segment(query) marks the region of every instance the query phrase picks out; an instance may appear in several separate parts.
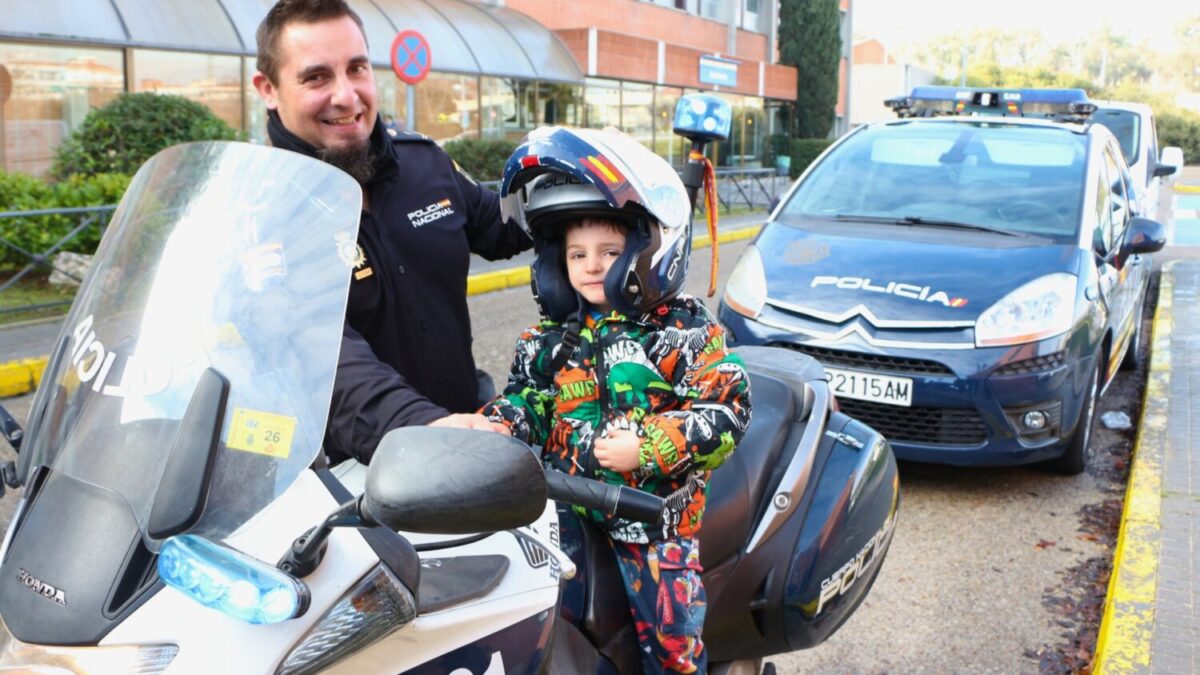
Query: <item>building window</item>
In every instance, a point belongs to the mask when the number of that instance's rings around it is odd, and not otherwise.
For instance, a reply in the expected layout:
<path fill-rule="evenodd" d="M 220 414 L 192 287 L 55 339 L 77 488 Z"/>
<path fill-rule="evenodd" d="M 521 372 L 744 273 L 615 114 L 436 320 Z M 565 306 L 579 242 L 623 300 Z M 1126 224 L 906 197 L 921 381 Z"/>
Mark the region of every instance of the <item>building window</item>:
<path fill-rule="evenodd" d="M 390 120 L 392 126 L 397 130 L 405 130 L 409 128 L 408 124 L 409 120 L 407 106 L 407 99 L 408 85 L 399 79 L 390 68 L 375 68 L 374 73 L 377 89 L 377 103 L 378 111 L 386 126 Z"/>
<path fill-rule="evenodd" d="M 537 89 L 535 82 L 508 78 L 482 77 L 481 82 L 481 98 L 482 130 L 484 138 L 501 138 L 520 139 L 536 126 L 537 101 L 536 97 Z"/>
<path fill-rule="evenodd" d="M 133 51 L 132 90 L 136 92 L 153 92 L 184 97 L 202 104 L 233 128 L 239 130 L 243 128 L 242 73 L 242 57 L 232 56 L 138 49 Z"/>
<path fill-rule="evenodd" d="M 540 83 L 538 89 L 538 107 L 540 114 L 539 124 L 548 125 L 581 126 L 583 122 L 582 117 L 582 87 L 577 85 L 558 83 Z"/>
<path fill-rule="evenodd" d="M 41 177 L 47 173 L 53 161 L 55 150 L 70 133 L 79 126 L 88 112 L 113 100 L 124 90 L 124 70 L 121 51 L 110 49 L 86 49 L 58 45 L 50 46 L 9 43 L 0 43 L 0 68 L 12 83 L 12 91 L 0 110 L 0 168 L 6 171 L 18 171 Z"/>
<path fill-rule="evenodd" d="M 585 125 L 590 128 L 602 128 L 607 126 L 622 127 L 620 116 L 621 110 L 621 93 L 619 81 L 587 78 L 584 97 L 586 114 Z"/>
<path fill-rule="evenodd" d="M 661 156 L 674 166 L 678 168 L 682 167 L 686 159 L 686 149 L 684 145 L 684 140 L 673 132 L 674 115 L 676 106 L 683 93 L 682 89 L 670 87 L 657 87 L 655 91 L 655 117 L 654 121 L 655 131 L 654 152 Z"/>
<path fill-rule="evenodd" d="M 415 95 L 416 105 L 415 130 L 438 141 L 479 138 L 479 88 L 477 78 L 460 75 L 434 72 L 429 74 L 426 79 L 417 85 Z"/>
<path fill-rule="evenodd" d="M 654 139 L 654 85 L 631 82 L 622 82 L 621 109 L 621 129 L 648 148 L 652 148 Z"/>

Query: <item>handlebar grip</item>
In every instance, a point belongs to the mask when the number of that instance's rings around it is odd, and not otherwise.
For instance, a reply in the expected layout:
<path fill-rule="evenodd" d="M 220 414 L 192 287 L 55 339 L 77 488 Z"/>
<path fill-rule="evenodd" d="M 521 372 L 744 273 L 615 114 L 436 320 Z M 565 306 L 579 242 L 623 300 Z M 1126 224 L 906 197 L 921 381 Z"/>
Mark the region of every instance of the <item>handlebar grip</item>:
<path fill-rule="evenodd" d="M 551 499 L 584 507 L 629 520 L 644 522 L 653 525 L 659 525 L 662 520 L 663 500 L 659 497 L 624 486 L 611 485 L 577 476 L 570 476 L 555 470 L 547 470 L 546 475 L 549 495 Z"/>

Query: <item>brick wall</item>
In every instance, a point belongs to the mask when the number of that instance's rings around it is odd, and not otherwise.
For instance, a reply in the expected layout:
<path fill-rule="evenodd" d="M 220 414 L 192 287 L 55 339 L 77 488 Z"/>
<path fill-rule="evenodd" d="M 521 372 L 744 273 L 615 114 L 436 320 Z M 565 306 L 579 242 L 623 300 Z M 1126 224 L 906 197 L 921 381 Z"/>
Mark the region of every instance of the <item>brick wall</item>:
<path fill-rule="evenodd" d="M 668 43 L 683 45 L 711 53 L 716 52 L 724 53 L 727 47 L 727 24 L 688 14 L 682 11 L 633 0 L 579 0 L 568 2 L 544 0 L 506 0 L 506 7 L 526 14 L 552 30 L 587 28 L 591 27 Z M 736 42 L 737 56 L 754 60 L 768 60 L 766 35 L 738 29 Z"/>

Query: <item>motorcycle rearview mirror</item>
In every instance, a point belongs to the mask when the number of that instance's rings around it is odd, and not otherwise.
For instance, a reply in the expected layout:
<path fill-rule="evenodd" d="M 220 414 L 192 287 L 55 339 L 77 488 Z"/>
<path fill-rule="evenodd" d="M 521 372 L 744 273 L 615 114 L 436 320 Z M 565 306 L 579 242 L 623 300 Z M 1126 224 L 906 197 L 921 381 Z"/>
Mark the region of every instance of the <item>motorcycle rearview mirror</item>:
<path fill-rule="evenodd" d="M 388 432 L 377 447 L 369 468 L 360 513 L 370 522 L 395 530 L 424 533 L 461 534 L 505 530 L 530 524 L 545 511 L 547 497 L 547 486 L 540 462 L 527 445 L 511 437 L 494 432 L 430 427 L 405 427 Z"/>
<path fill-rule="evenodd" d="M 22 441 L 24 437 L 24 432 L 16 419 L 0 404 L 0 433 L 10 445 L 14 451 L 19 453 Z M 7 488 L 15 488 L 20 487 L 21 483 L 19 479 L 15 462 L 9 460 L 0 463 L 0 498 L 4 495 Z"/>
<path fill-rule="evenodd" d="M 203 513 L 212 479 L 216 460 L 221 448 L 220 439 L 230 387 L 228 379 L 211 367 L 205 369 L 201 375 L 180 423 L 156 492 L 146 531 L 152 538 L 161 539 L 186 531 L 198 522 Z"/>
<path fill-rule="evenodd" d="M 13 449 L 14 451 L 19 452 L 24 435 L 23 429 L 12 415 L 0 404 L 0 433 Z"/>

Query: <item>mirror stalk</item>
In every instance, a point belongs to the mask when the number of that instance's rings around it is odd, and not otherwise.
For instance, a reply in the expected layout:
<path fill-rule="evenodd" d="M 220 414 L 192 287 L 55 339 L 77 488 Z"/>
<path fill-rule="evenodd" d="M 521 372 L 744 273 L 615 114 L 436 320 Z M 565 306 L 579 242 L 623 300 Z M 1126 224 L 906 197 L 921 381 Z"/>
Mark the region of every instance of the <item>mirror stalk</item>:
<path fill-rule="evenodd" d="M 358 528 L 371 526 L 375 524 L 363 517 L 360 506 L 361 498 L 355 498 L 339 506 L 320 526 L 310 529 L 295 540 L 289 550 L 277 564 L 278 568 L 297 578 L 303 578 L 312 573 L 320 564 L 326 551 L 329 537 L 336 527 L 351 527 Z"/>

